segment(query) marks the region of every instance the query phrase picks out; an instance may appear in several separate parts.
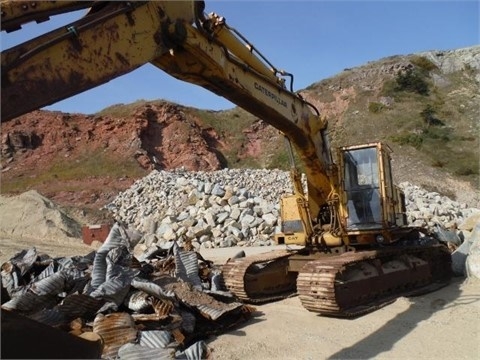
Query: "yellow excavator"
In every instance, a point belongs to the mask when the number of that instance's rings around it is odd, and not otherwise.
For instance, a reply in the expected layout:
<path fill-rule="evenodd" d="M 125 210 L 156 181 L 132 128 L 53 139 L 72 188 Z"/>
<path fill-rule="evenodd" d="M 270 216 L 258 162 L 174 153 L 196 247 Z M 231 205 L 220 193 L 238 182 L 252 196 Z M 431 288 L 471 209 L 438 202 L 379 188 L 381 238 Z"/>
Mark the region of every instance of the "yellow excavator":
<path fill-rule="evenodd" d="M 293 158 L 293 148 L 303 162 L 307 181 L 305 186 L 292 160 L 293 195 L 281 199 L 281 233 L 276 235 L 276 242 L 286 245 L 285 249 L 231 260 L 222 268 L 226 286 L 239 298 L 246 302 L 259 303 L 282 298 L 296 291 L 305 309 L 328 316 L 351 317 L 373 310 L 400 296 L 430 291 L 448 283 L 451 275 L 451 256 L 447 249 L 423 229 L 406 226 L 404 194 L 393 184 L 388 145 L 376 143 L 338 148 L 335 163 L 327 137 L 327 122 L 315 107 L 293 90 L 293 75 L 278 69 L 237 30 L 227 25 L 225 18 L 214 13 L 206 14 L 204 1 L 7 1 L 1 1 L 1 31 L 16 31 L 26 22 L 47 20 L 50 16 L 87 8 L 86 14 L 77 21 L 6 50 L 1 53 L 1 120 L 6 121 L 100 85 L 149 63 L 178 79 L 203 87 L 225 98 L 273 126 L 285 135 Z"/>

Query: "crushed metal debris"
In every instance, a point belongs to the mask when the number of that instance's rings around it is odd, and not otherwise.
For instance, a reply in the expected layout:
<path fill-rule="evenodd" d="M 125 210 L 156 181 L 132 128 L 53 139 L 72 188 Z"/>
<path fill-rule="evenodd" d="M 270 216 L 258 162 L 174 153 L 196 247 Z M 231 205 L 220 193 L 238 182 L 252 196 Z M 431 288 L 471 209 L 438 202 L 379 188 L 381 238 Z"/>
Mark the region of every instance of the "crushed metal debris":
<path fill-rule="evenodd" d="M 204 341 L 208 336 L 220 333 L 250 318 L 256 308 L 240 303 L 226 289 L 221 278 L 221 271 L 194 251 L 180 247 L 174 242 L 168 251 L 144 257 L 140 263 L 132 254 L 132 249 L 138 241 L 138 234 L 133 234 L 116 222 L 101 248 L 85 256 L 54 258 L 38 253 L 34 247 L 18 253 L 1 267 L 2 290 L 2 314 L 6 311 L 21 315 L 40 323 L 92 342 L 97 341 L 103 345 L 101 358 L 108 359 L 205 359 L 210 357 L 210 350 Z M 49 342 L 55 346 L 55 338 L 48 338 Z"/>

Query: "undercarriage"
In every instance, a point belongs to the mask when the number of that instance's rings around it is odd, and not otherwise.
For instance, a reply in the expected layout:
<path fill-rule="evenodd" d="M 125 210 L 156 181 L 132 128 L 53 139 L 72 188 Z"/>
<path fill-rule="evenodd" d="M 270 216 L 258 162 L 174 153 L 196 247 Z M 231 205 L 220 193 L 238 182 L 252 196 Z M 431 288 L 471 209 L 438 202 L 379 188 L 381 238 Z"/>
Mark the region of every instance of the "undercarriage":
<path fill-rule="evenodd" d="M 280 250 L 233 260 L 224 265 L 223 272 L 226 286 L 242 301 L 250 303 L 262 303 L 281 299 L 296 293 L 304 307 L 308 310 L 325 316 L 344 317 L 356 317 L 375 310 L 390 303 L 401 296 L 411 296 L 433 291 L 448 284 L 451 277 L 451 257 L 447 248 L 442 244 L 425 246 L 397 246 L 372 250 L 360 250 L 336 254 L 327 254 L 314 252 Z M 291 271 L 297 268 L 299 263 L 302 265 L 298 271 Z"/>

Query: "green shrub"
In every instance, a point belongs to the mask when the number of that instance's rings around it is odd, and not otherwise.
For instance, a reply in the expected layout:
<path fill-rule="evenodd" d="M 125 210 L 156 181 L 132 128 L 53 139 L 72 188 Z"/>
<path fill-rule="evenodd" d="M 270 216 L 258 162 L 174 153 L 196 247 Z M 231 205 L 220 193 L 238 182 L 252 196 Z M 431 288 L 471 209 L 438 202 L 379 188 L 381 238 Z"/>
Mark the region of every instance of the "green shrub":
<path fill-rule="evenodd" d="M 456 157 L 452 163 L 452 169 L 455 175 L 462 176 L 467 176 L 478 175 L 480 171 L 480 163 L 478 159 L 474 153 L 464 152 L 462 153 L 457 153 Z"/>
<path fill-rule="evenodd" d="M 459 139 L 461 141 L 475 141 L 478 139 L 474 136 L 460 136 Z"/>
<path fill-rule="evenodd" d="M 465 165 L 459 166 L 455 172 L 455 175 L 463 176 L 474 175 L 478 175 L 479 173 L 478 163 L 476 166 L 473 164 L 471 165 Z"/>
<path fill-rule="evenodd" d="M 454 133 L 450 130 L 452 129 L 444 128 L 432 128 L 426 127 L 422 132 L 423 137 L 435 140 L 440 140 L 443 142 L 447 142 L 451 140 L 452 140 L 453 134 Z"/>
<path fill-rule="evenodd" d="M 407 69 L 406 71 L 398 73 L 396 77 L 396 86 L 397 84 L 396 91 L 405 91 L 417 93 L 421 95 L 429 95 L 429 88 L 428 84 L 424 78 L 425 76 L 420 72 L 413 69 Z"/>
<path fill-rule="evenodd" d="M 473 66 L 469 64 L 465 64 L 464 66 L 464 70 L 467 75 L 474 76 L 476 74 L 476 70 Z"/>
<path fill-rule="evenodd" d="M 427 126 L 438 126 L 443 125 L 445 124 L 434 115 L 436 115 L 436 111 L 433 105 L 429 104 L 427 104 L 425 108 L 421 111 L 420 115 L 424 122 Z"/>
<path fill-rule="evenodd" d="M 396 81 L 392 79 L 393 80 L 386 80 L 383 84 L 382 90 L 381 93 L 383 96 L 387 96 L 392 97 L 396 94 L 397 90 L 397 85 Z"/>
<path fill-rule="evenodd" d="M 267 166 L 268 169 L 277 169 L 286 170 L 290 169 L 290 161 L 289 156 L 286 150 L 284 150 L 274 155 L 274 157 L 272 158 Z"/>
<path fill-rule="evenodd" d="M 431 167 L 443 168 L 445 166 L 445 162 L 441 160 L 435 159 L 434 159 L 431 165 L 433 166 Z"/>
<path fill-rule="evenodd" d="M 391 140 L 401 145 L 408 145 L 412 146 L 416 148 L 420 148 L 423 142 L 423 139 L 421 135 L 417 134 L 409 133 L 411 134 L 405 134 L 394 136 L 391 137 Z"/>
<path fill-rule="evenodd" d="M 384 109 L 384 105 L 382 103 L 374 102 L 370 102 L 368 106 L 369 112 L 374 113 L 379 113 Z"/>
<path fill-rule="evenodd" d="M 413 64 L 419 68 L 427 72 L 438 69 L 438 68 L 433 62 L 426 58 L 421 56 L 414 56 L 411 60 L 412 64 Z"/>

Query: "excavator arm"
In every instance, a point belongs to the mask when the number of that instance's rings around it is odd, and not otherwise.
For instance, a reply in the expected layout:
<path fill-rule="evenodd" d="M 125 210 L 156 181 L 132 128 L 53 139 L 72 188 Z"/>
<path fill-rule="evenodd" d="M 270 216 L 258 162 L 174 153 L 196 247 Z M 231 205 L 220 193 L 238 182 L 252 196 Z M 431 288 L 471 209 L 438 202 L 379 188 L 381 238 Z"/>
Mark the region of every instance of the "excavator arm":
<path fill-rule="evenodd" d="M 87 2 L 92 6 L 87 14 L 79 20 L 2 52 L 2 122 L 28 112 L 56 102 L 107 82 L 126 73 L 130 72 L 162 55 L 168 53 L 169 49 L 163 41 L 169 19 L 166 14 L 171 12 L 173 16 L 186 22 L 193 22 L 193 2 Z M 28 16 L 21 16 L 16 10 L 31 2 L 2 1 L 2 31 L 6 25 L 9 29 L 18 27 L 24 19 L 36 18 L 34 10 L 30 9 Z M 50 11 L 54 13 L 78 10 L 78 2 L 53 2 L 48 10 L 40 9 L 39 16 L 43 17 Z M 4 13 L 7 18 L 7 25 L 3 21 Z"/>
<path fill-rule="evenodd" d="M 227 99 L 265 121 L 279 130 L 289 138 L 305 163 L 309 188 L 309 206 L 312 214 L 317 214 L 320 208 L 336 190 L 335 173 L 326 134 L 327 123 L 315 108 L 290 89 L 286 88 L 284 75 L 294 77 L 277 69 L 239 33 L 227 25 L 224 18 L 215 14 L 205 15 L 203 1 L 155 1 L 113 2 L 94 1 L 38 2 L 36 8 L 28 1 L 2 1 L 2 30 L 18 29 L 25 21 L 44 20 L 46 16 L 90 7 L 88 13 L 79 20 L 2 52 L 2 122 L 48 105 L 100 85 L 129 72 L 147 63 L 151 63 L 167 73 L 181 80 L 201 86 Z"/>

